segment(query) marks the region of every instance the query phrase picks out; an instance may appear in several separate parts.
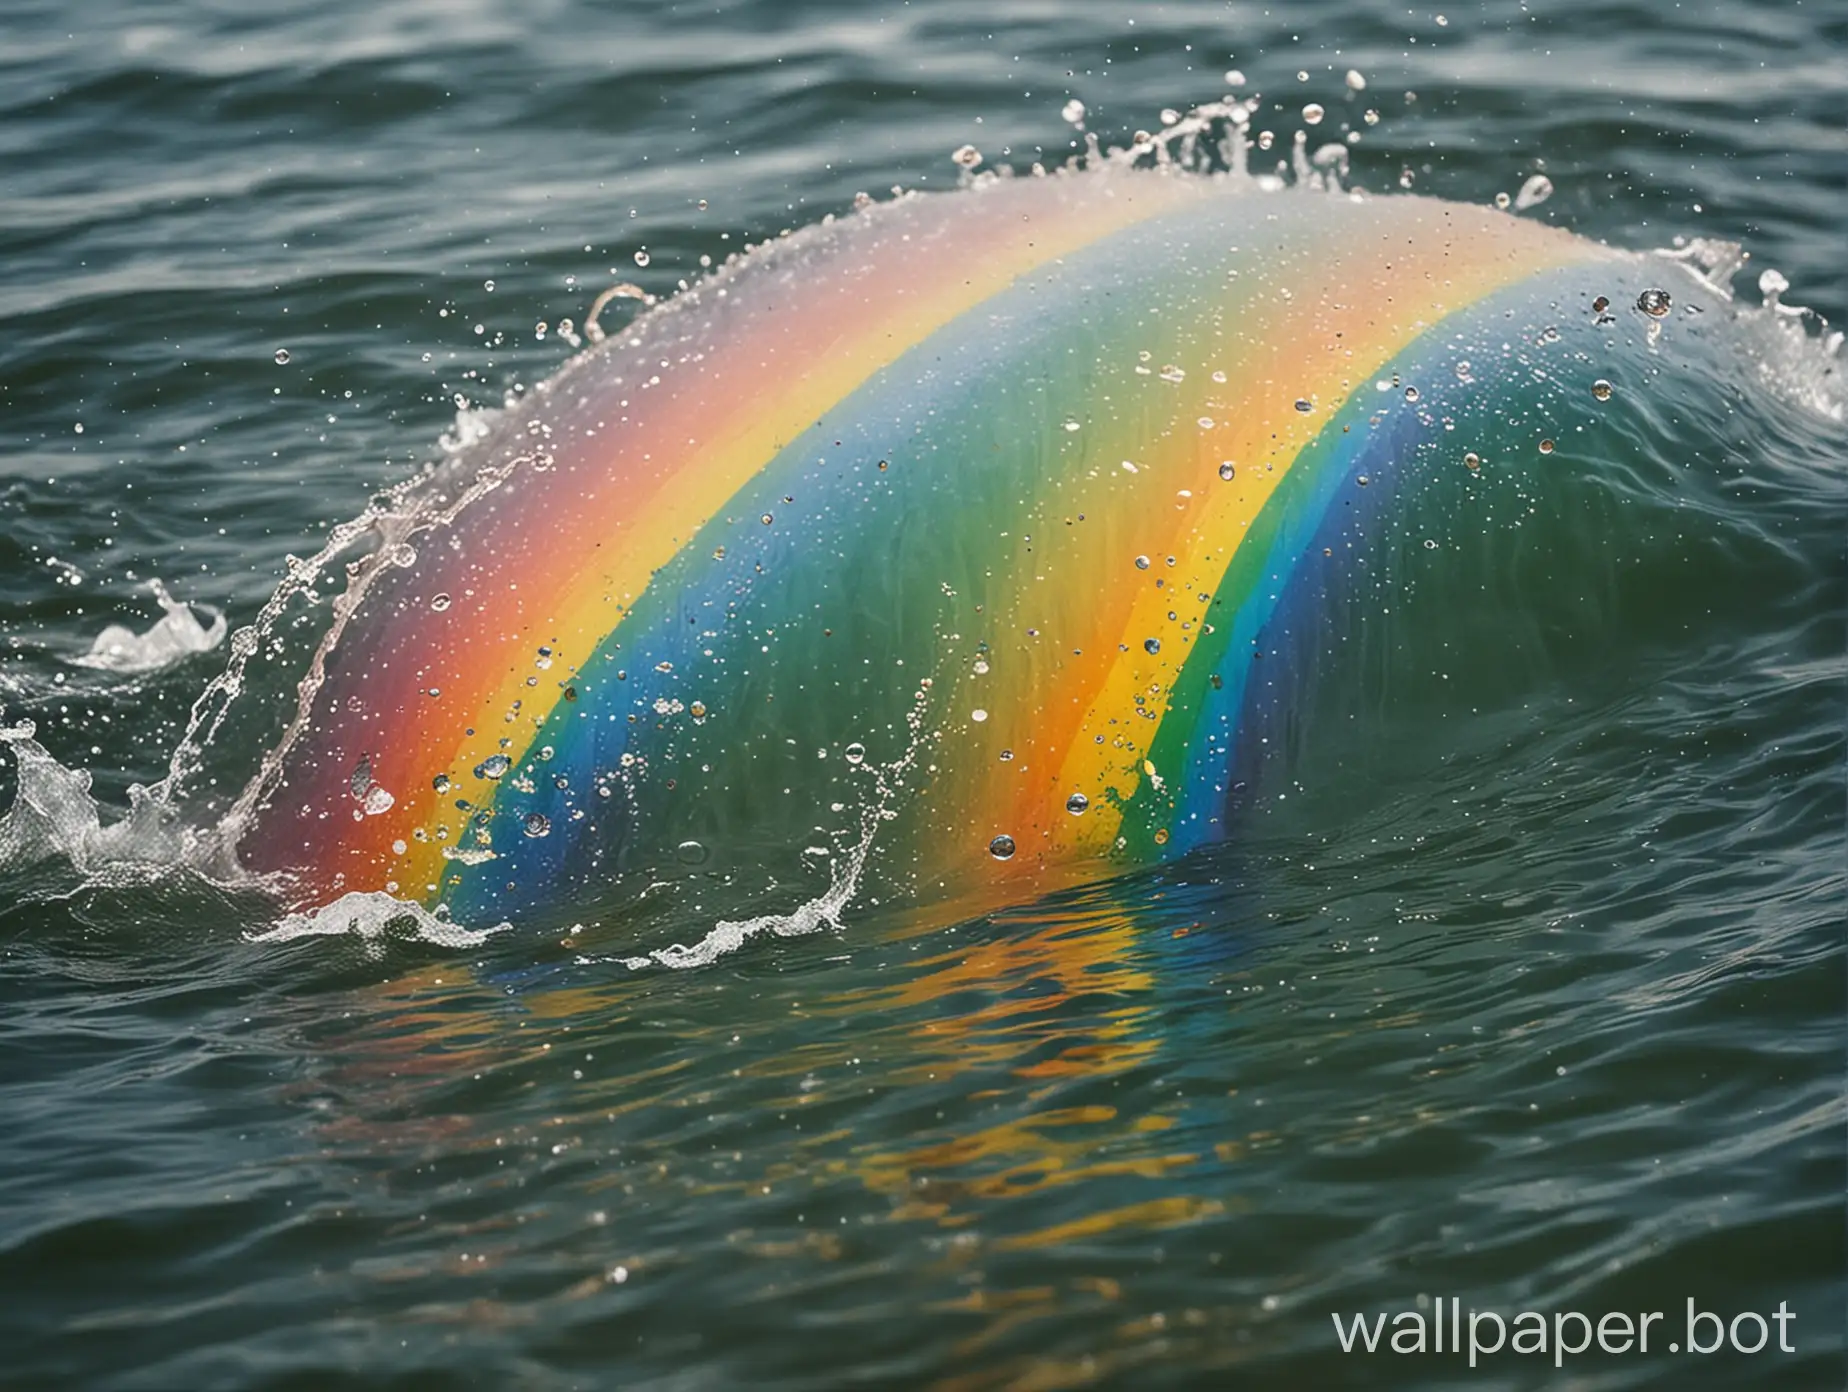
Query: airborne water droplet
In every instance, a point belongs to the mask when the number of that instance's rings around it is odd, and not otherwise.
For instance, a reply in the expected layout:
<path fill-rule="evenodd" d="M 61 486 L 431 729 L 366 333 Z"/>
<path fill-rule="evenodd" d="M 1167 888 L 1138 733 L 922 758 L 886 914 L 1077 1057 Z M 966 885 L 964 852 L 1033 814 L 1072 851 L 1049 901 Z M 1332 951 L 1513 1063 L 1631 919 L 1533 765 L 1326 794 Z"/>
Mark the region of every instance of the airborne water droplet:
<path fill-rule="evenodd" d="M 1661 318 L 1669 313 L 1672 302 L 1668 292 L 1658 288 L 1651 288 L 1643 291 L 1639 296 L 1636 307 L 1644 313 L 1655 318 Z"/>
<path fill-rule="evenodd" d="M 1016 853 L 1016 844 L 1014 839 L 1010 836 L 1003 834 L 994 837 L 989 844 L 988 850 L 991 856 L 998 860 L 1008 860 Z"/>

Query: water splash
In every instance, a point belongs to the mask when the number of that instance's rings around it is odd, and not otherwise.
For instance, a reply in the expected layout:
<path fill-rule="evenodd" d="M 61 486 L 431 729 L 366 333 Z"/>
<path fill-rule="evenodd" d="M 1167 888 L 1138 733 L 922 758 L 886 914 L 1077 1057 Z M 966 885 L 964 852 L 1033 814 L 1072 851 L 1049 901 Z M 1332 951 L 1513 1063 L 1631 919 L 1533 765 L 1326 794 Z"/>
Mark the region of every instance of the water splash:
<path fill-rule="evenodd" d="M 88 651 L 71 659 L 75 665 L 121 673 L 144 673 L 163 669 L 198 654 L 217 649 L 226 636 L 227 626 L 225 615 L 214 607 L 201 604 L 196 606 L 209 617 L 209 626 L 201 624 L 189 604 L 175 600 L 160 580 L 152 579 L 148 585 L 164 612 L 162 618 L 140 635 L 124 625 L 110 624 L 96 637 Z"/>
<path fill-rule="evenodd" d="M 374 951 L 388 939 L 404 938 L 450 948 L 469 948 L 483 945 L 491 936 L 511 929 L 507 922 L 475 931 L 452 922 L 439 910 L 433 913 L 417 903 L 401 900 L 382 892 L 350 892 L 310 913 L 289 914 L 272 929 L 244 934 L 247 942 L 276 943 L 311 937 L 354 936 Z"/>

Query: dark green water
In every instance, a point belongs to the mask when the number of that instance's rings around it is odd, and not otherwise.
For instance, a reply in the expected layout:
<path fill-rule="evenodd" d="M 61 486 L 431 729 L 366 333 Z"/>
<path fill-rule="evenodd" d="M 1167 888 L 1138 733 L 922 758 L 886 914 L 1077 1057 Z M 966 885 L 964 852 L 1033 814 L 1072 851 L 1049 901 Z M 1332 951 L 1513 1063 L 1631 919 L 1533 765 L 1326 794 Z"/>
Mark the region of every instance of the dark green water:
<path fill-rule="evenodd" d="M 1483 704 L 1415 689 L 1379 711 L 1365 758 L 1303 759 L 1300 794 L 1260 810 L 1235 846 L 1008 914 L 925 929 L 903 902 L 851 909 L 840 932 L 758 941 L 708 968 L 632 973 L 612 955 L 702 935 L 725 904 L 663 895 L 585 943 L 520 936 L 465 951 L 410 941 L 251 943 L 275 908 L 160 865 L 0 859 L 0 1387 L 1482 1387 L 1838 1389 L 1845 1381 L 1848 981 L 1845 971 L 1843 426 L 1780 394 L 1680 390 L 1638 408 L 1621 476 L 1554 498 L 1523 582 L 1609 571 L 1586 643 L 1518 585 L 1456 596 L 1454 633 L 1523 638 L 1527 669 L 1456 667 Z M 149 578 L 247 623 L 295 555 L 434 452 L 457 407 L 544 377 L 566 356 L 554 326 L 616 278 L 665 294 L 700 261 L 848 206 L 858 189 L 953 186 L 957 145 L 1022 162 L 1066 153 L 1070 96 L 1111 139 L 1218 92 L 1229 65 L 1292 108 L 1314 98 L 1357 128 L 1356 181 L 1483 203 L 1543 167 L 1558 191 L 1531 215 L 1634 249 L 1695 235 L 1739 241 L 1835 324 L 1848 320 L 1842 240 L 1848 26 L 1830 5 L 1493 5 L 1449 15 L 1349 6 L 586 4 L 38 5 L 0 14 L 0 703 L 113 809 L 155 778 L 224 649 L 137 676 L 72 664 L 107 623 L 150 624 Z M 1496 1358 L 1340 1353 L 1329 1314 L 1396 1313 L 1453 1294 L 1477 1309 L 1666 1312 L 1648 1353 Z M 1786 1352 L 1669 1354 L 1690 1298 L 1710 1312 L 1795 1312 Z M 240 787 L 263 750 L 235 737 L 207 751 L 206 785 Z M 1623 556 L 1571 542 L 1629 515 Z"/>

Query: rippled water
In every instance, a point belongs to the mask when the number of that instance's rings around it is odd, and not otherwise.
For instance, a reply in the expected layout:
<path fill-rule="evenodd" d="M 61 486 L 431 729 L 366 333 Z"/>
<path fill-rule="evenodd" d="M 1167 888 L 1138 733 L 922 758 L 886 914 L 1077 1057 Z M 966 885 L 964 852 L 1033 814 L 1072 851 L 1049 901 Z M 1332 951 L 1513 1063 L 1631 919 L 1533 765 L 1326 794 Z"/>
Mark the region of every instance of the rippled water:
<path fill-rule="evenodd" d="M 276 907 L 152 865 L 1 861 L 0 1386 L 144 1388 L 386 1386 L 1487 1386 L 1839 1388 L 1843 1383 L 1845 1127 L 1843 427 L 1784 399 L 1681 390 L 1638 408 L 1621 473 L 1565 494 L 1506 592 L 1425 603 L 1434 623 L 1500 657 L 1456 658 L 1457 690 L 1402 691 L 1361 742 L 1304 749 L 1295 794 L 1251 811 L 1235 844 L 1153 871 L 949 927 L 895 902 L 854 907 L 839 932 L 763 940 L 700 970 L 631 972 L 621 949 L 699 937 L 725 896 L 647 898 L 590 943 L 514 934 L 468 950 L 388 938 L 255 943 Z M 564 360 L 556 326 L 616 278 L 662 293 L 743 244 L 848 208 L 857 190 L 953 187 L 957 146 L 1024 163 L 1071 150 L 1070 98 L 1114 141 L 1222 88 L 1229 65 L 1293 111 L 1312 99 L 1357 130 L 1355 180 L 1483 203 L 1545 169 L 1557 192 L 1529 215 L 1634 249 L 1695 235 L 1738 240 L 1836 325 L 1848 319 L 1841 183 L 1848 24 L 1827 5 L 1488 5 L 1447 18 L 1397 8 L 911 4 L 528 5 L 32 5 L 0 19 L 0 706 L 114 808 L 157 777 L 223 649 L 142 672 L 79 662 L 111 623 L 145 631 L 162 613 L 146 582 L 247 623 L 297 556 L 428 457 L 464 402 L 488 405 Z M 1510 1310 L 1795 1310 L 1795 1353 L 1506 1359 L 1470 1375 L 1454 1357 L 1341 1355 L 1329 1312 L 1396 1311 L 1446 1295 Z M 209 748 L 201 784 L 241 787 L 264 745 L 248 733 Z M 1621 556 L 1568 544 L 1583 522 L 1640 517 Z M 1604 605 L 1586 619 L 1546 582 L 1591 574 Z M 1513 624 L 1528 667 L 1502 666 Z"/>

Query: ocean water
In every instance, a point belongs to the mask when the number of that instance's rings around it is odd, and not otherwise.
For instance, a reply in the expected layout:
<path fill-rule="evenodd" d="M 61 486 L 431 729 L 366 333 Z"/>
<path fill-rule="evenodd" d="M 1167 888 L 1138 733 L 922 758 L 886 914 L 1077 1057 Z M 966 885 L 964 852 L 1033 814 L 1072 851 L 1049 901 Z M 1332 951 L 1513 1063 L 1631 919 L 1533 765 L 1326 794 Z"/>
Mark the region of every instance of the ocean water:
<path fill-rule="evenodd" d="M 183 831 L 129 791 L 162 779 L 197 699 L 297 557 L 571 352 L 559 335 L 614 280 L 663 296 L 738 249 L 891 190 L 955 188 L 958 146 L 1023 166 L 1076 153 L 1068 100 L 1107 143 L 1222 93 L 1231 67 L 1271 102 L 1283 146 L 1309 100 L 1354 132 L 1353 183 L 1483 204 L 1544 172 L 1555 192 L 1525 215 L 1637 251 L 1708 237 L 1749 250 L 1742 301 L 1768 267 L 1832 326 L 1848 322 L 1842 243 L 1848 22 L 1828 4 L 1486 4 L 1464 14 L 1351 5 L 723 4 L 15 4 L 0 22 L 0 724 L 1 808 L 25 787 L 69 814 L 93 798 L 109 828 L 85 840 L 0 835 L 0 1387 L 147 1389 L 329 1387 L 1842 1387 L 1848 1293 L 1844 748 L 1848 603 L 1840 382 L 1817 348 L 1809 393 L 1746 377 L 1666 385 L 1619 443 L 1626 469 L 1554 497 L 1506 584 L 1425 594 L 1423 612 L 1458 635 L 1453 694 L 1412 684 L 1354 748 L 1304 751 L 1292 791 L 1248 815 L 1236 841 L 1154 869 L 950 925 L 899 896 L 849 902 L 817 933 L 759 936 L 685 971 L 625 965 L 740 910 L 724 884 L 643 899 L 587 932 L 274 934 L 284 910 L 256 888 L 179 868 Z M 1344 1355 L 1329 1316 L 1425 1311 L 1450 1296 L 1481 1310 L 1666 1312 L 1649 1354 Z M 1725 1317 L 1789 1310 L 1791 1351 L 1674 1353 L 1689 1302 Z M 191 808 L 221 807 L 274 739 L 260 719 L 202 745 Z M 1548 577 L 1590 575 L 1606 601 L 1576 630 Z M 246 701 L 275 709 L 297 678 L 284 652 Z M 1630 545 L 1615 557 L 1582 543 L 1613 517 Z"/>

